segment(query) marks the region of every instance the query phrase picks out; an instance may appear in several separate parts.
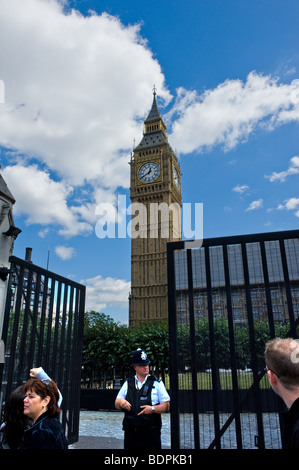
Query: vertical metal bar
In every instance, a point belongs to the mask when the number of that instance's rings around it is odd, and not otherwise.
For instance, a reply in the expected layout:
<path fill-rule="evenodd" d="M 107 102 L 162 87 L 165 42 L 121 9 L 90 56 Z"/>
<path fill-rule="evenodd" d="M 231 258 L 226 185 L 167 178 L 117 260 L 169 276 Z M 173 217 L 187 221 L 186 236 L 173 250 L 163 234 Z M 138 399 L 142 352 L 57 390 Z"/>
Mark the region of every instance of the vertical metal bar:
<path fill-rule="evenodd" d="M 284 281 L 286 293 L 288 309 L 290 322 L 290 328 L 293 338 L 296 338 L 296 327 L 295 323 L 294 312 L 290 283 L 288 269 L 286 254 L 285 248 L 284 239 L 280 238 L 279 240 L 281 257 L 282 264 L 284 277 Z"/>
<path fill-rule="evenodd" d="M 271 294 L 268 269 L 266 253 L 265 246 L 265 242 L 262 240 L 260 243 L 262 266 L 264 281 L 266 299 L 267 311 L 269 327 L 270 337 L 273 338 L 275 337 L 275 327 L 274 323 L 273 314 Z"/>
<path fill-rule="evenodd" d="M 252 308 L 251 294 L 249 276 L 248 262 L 247 257 L 246 244 L 242 242 L 241 247 L 242 253 L 243 269 L 245 289 L 247 310 L 247 316 L 249 332 L 250 348 L 251 356 L 251 360 L 253 375 L 254 385 L 253 392 L 256 411 L 257 420 L 258 440 L 258 449 L 265 449 L 265 444 L 263 424 L 261 409 L 261 404 L 260 393 L 258 383 L 258 372 L 257 355 L 254 331 L 254 326 Z"/>
<path fill-rule="evenodd" d="M 174 243 L 167 243 L 167 265 L 168 287 L 168 308 L 169 330 L 169 345 L 170 355 L 169 359 L 170 369 L 170 382 L 171 404 L 170 410 L 171 416 L 171 449 L 180 449 L 180 435 L 179 412 L 178 393 L 179 389 L 178 380 L 178 364 L 177 360 L 178 356 L 177 339 L 177 328 L 176 305 L 175 265 L 174 262 Z"/>
<path fill-rule="evenodd" d="M 5 306 L 2 333 L 2 339 L 4 340 L 5 344 L 7 344 L 7 340 L 9 325 L 10 318 L 11 304 L 12 298 L 14 297 L 12 285 L 13 279 L 13 274 L 10 274 L 8 280 L 7 289 L 7 293 Z M 14 267 L 15 266 L 11 265 L 11 270 L 14 271 Z"/>
<path fill-rule="evenodd" d="M 66 374 L 69 392 L 68 395 L 69 402 L 68 419 L 67 423 L 68 427 L 68 435 L 70 439 L 73 438 L 74 430 L 74 413 L 73 411 L 75 403 L 75 397 L 77 391 L 75 387 L 70 387 L 75 373 L 74 367 L 72 364 L 71 358 L 76 358 L 76 363 L 81 360 L 76 350 L 76 343 L 72 342 L 71 343 L 69 348 L 68 363 Z M 71 328 L 69 324 L 69 335 L 68 342 L 71 341 L 72 337 L 75 337 L 77 332 L 77 320 L 78 312 L 77 303 L 78 293 L 78 289 L 72 287 L 72 290 L 70 304 L 70 309 L 72 309 L 72 315 Z"/>
<path fill-rule="evenodd" d="M 58 287 L 57 292 L 57 294 L 55 289 L 55 292 L 56 304 L 55 323 L 53 341 L 52 360 L 51 371 L 52 377 L 56 377 L 58 376 L 58 372 L 56 367 L 57 365 L 57 351 L 58 347 L 59 331 L 60 313 L 61 295 L 61 287 L 62 283 L 61 280 L 58 280 Z"/>
<path fill-rule="evenodd" d="M 9 350 L 10 355 L 9 358 L 9 367 L 7 373 L 6 389 L 6 393 L 9 394 L 12 390 L 13 379 L 13 375 L 15 364 L 15 360 L 17 349 L 18 331 L 20 318 L 20 314 L 22 298 L 22 288 L 20 288 L 20 283 L 22 287 L 23 282 L 24 270 L 21 268 L 20 272 L 16 272 L 17 276 L 18 283 L 16 291 L 15 300 L 15 304 L 14 315 L 12 315 L 13 320 L 12 333 L 11 331 L 10 344 L 6 345 Z M 8 314 L 8 321 L 11 312 L 10 311 L 5 314 Z"/>
<path fill-rule="evenodd" d="M 72 375 L 70 380 L 77 384 L 76 390 L 74 389 L 74 400 L 72 408 L 73 420 L 73 431 L 74 441 L 78 440 L 79 430 L 79 416 L 80 402 L 81 380 L 81 373 L 82 355 L 83 343 L 84 321 L 84 314 L 85 300 L 86 290 L 85 286 L 81 286 L 77 288 L 77 295 L 76 310 L 75 323 L 74 334 L 76 338 L 74 353 L 77 360 L 72 361 Z"/>
<path fill-rule="evenodd" d="M 49 295 L 49 299 L 47 299 L 47 315 L 48 319 L 47 323 L 46 344 L 46 346 L 44 354 L 45 360 L 44 359 L 45 369 L 46 371 L 51 370 L 50 363 L 51 365 L 51 357 L 52 347 L 51 349 L 52 333 L 53 313 L 55 293 L 56 287 L 56 283 L 55 279 L 51 276 L 51 290 Z M 53 374 L 52 377 L 54 377 Z"/>
<path fill-rule="evenodd" d="M 41 273 L 35 273 L 32 282 L 32 290 L 34 298 L 33 305 L 31 309 L 31 298 L 28 299 L 29 305 L 29 310 L 31 318 L 32 325 L 31 332 L 31 340 L 29 352 L 29 364 L 35 365 L 34 356 L 35 358 L 35 352 L 39 347 L 41 341 L 40 336 L 38 329 L 39 305 L 39 299 L 41 279 Z M 35 282 L 33 281 L 35 277 Z"/>
<path fill-rule="evenodd" d="M 207 297 L 208 315 L 209 327 L 210 349 L 211 364 L 212 374 L 212 382 L 213 404 L 213 409 L 215 436 L 215 447 L 220 450 L 221 446 L 221 440 L 219 435 L 220 429 L 220 416 L 219 412 L 218 391 L 218 386 L 219 370 L 217 367 L 216 357 L 215 338 L 214 322 L 213 313 L 212 292 L 211 277 L 211 272 L 209 252 L 209 247 L 204 247 L 205 253 L 206 277 Z"/>
<path fill-rule="evenodd" d="M 187 251 L 187 261 L 188 283 L 189 312 L 190 330 L 191 361 L 192 388 L 193 406 L 193 420 L 194 442 L 195 449 L 200 449 L 199 419 L 198 401 L 197 384 L 196 352 L 195 329 L 194 306 L 193 278 L 192 267 L 192 258 L 191 251 L 189 248 Z"/>
<path fill-rule="evenodd" d="M 48 288 L 48 284 L 49 280 L 48 275 L 45 275 L 43 279 L 42 288 L 42 300 L 40 318 L 40 338 L 39 345 L 37 353 L 37 364 L 42 364 L 43 362 L 43 358 L 45 353 L 44 334 L 45 336 L 46 314 L 47 302 Z"/>
<path fill-rule="evenodd" d="M 57 365 L 58 373 L 58 381 L 59 387 L 61 383 L 62 385 L 62 389 L 64 394 L 64 391 L 67 393 L 67 390 L 64 390 L 64 386 L 63 375 L 63 368 L 62 364 L 63 364 L 65 360 L 66 346 L 65 341 L 66 325 L 67 309 L 68 291 L 69 285 L 66 283 L 64 283 L 63 305 L 62 316 L 62 322 L 60 331 L 61 331 L 60 335 L 59 352 L 59 361 Z"/>
<path fill-rule="evenodd" d="M 233 395 L 234 409 L 236 414 L 235 419 L 236 434 L 237 446 L 238 449 L 242 449 L 242 436 L 241 429 L 240 410 L 238 392 L 237 365 L 236 361 L 235 344 L 234 335 L 233 316 L 231 295 L 230 282 L 229 267 L 228 260 L 227 245 L 223 245 L 223 258 L 224 264 L 225 284 L 226 288 L 227 310 L 228 319 L 229 335 L 230 344 L 231 366 L 233 390 Z"/>
<path fill-rule="evenodd" d="M 30 333 L 30 306 L 32 283 L 32 271 L 25 270 L 24 277 L 18 287 L 22 293 L 22 299 L 24 304 L 24 308 L 23 325 L 21 332 L 17 332 L 20 334 L 19 350 L 18 352 L 20 357 L 18 362 L 17 371 L 17 382 L 20 383 L 25 372 L 26 363 L 28 363 L 29 354 L 29 350 L 31 342 Z"/>
<path fill-rule="evenodd" d="M 267 313 L 269 328 L 270 338 L 275 338 L 276 335 L 275 330 L 275 326 L 273 314 L 272 302 L 270 284 L 267 258 L 265 245 L 265 241 L 261 239 L 260 244 L 261 256 L 262 262 L 262 266 L 264 281 L 266 300 L 267 309 Z M 279 413 L 280 431 L 281 439 L 282 437 L 283 427 L 281 413 Z"/>
<path fill-rule="evenodd" d="M 70 285 L 70 293 L 68 303 L 68 315 L 67 328 L 66 343 L 64 363 L 64 370 L 62 370 L 63 375 L 64 392 L 67 396 L 69 405 L 72 400 L 72 395 L 71 393 L 72 387 L 70 387 L 71 378 L 71 372 L 70 361 L 73 351 L 72 333 L 73 327 L 73 309 L 74 291 L 74 287 Z M 63 411 L 62 423 L 65 428 L 66 420 L 66 414 L 67 410 L 65 408 Z"/>
<path fill-rule="evenodd" d="M 25 356 L 26 346 L 26 338 L 28 323 L 28 312 L 26 308 L 22 309 L 22 302 L 24 302 L 24 292 L 25 270 L 21 268 L 18 277 L 18 284 L 17 299 L 15 311 L 15 315 L 18 320 L 16 327 L 13 332 L 13 337 L 14 335 L 12 346 L 14 349 L 13 358 L 14 368 L 18 363 L 18 367 L 16 368 L 17 376 L 17 382 L 20 383 L 22 378 L 23 367 L 23 363 Z M 21 315 L 22 310 L 23 312 L 23 319 L 22 332 L 23 333 L 19 334 L 19 322 Z M 15 355 L 17 352 L 19 355 L 19 361 L 15 363 Z M 16 345 L 18 339 L 19 343 L 18 352 L 16 349 Z"/>
<path fill-rule="evenodd" d="M 76 288 L 74 294 L 74 313 L 73 332 L 73 336 L 78 338 L 76 342 L 72 346 L 72 357 L 75 358 L 75 361 L 71 361 L 70 368 L 69 381 L 71 384 L 73 380 L 76 383 L 80 383 L 81 373 L 80 375 L 81 367 L 82 343 L 80 347 L 80 340 L 78 337 L 79 330 L 78 327 L 80 319 L 79 317 L 80 313 L 80 307 L 79 303 L 80 301 L 81 289 Z M 69 415 L 68 430 L 68 436 L 71 440 L 75 437 L 77 432 L 79 431 L 79 414 L 75 413 L 74 414 L 74 410 L 80 408 L 80 387 L 70 387 L 70 393 L 69 397 L 70 403 Z M 77 414 L 78 415 L 78 419 L 76 419 Z M 79 369 L 79 375 L 78 372 L 78 367 Z M 82 327 L 83 330 L 83 324 Z"/>
<path fill-rule="evenodd" d="M 7 287 L 7 294 L 5 306 L 4 317 L 2 331 L 2 338 L 4 342 L 6 350 L 7 351 L 9 347 L 7 339 L 8 339 L 8 334 L 10 318 L 11 308 L 11 301 L 13 296 L 12 287 L 13 274 L 10 274 L 9 277 Z M 4 368 L 7 364 L 6 363 L 7 359 L 5 357 L 5 363 L 0 365 L 0 377 L 1 393 L 7 395 L 8 385 L 6 380 L 5 386 L 3 383 L 3 376 Z M 0 410 L 1 412 L 2 400 L 2 395 L 0 394 L 1 398 L 0 405 Z M 14 267 L 11 263 L 11 270 L 14 271 Z"/>

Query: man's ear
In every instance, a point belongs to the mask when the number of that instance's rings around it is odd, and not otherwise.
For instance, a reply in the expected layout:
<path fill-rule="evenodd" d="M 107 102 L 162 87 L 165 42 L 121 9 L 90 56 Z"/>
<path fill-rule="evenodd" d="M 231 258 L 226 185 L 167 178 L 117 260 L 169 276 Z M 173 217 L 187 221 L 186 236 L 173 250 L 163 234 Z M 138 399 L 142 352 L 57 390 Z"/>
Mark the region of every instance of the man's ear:
<path fill-rule="evenodd" d="M 273 372 L 270 370 L 267 371 L 270 384 L 271 385 L 275 385 L 277 382 L 277 375 Z"/>

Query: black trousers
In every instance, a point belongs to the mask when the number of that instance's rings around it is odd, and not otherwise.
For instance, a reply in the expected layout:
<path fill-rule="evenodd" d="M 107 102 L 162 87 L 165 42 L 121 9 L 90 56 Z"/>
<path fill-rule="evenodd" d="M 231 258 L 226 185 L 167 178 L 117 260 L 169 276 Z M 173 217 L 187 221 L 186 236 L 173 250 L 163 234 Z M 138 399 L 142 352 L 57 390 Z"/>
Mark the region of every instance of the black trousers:
<path fill-rule="evenodd" d="M 129 450 L 157 450 L 161 449 L 161 428 L 157 427 L 158 426 L 153 426 L 146 430 L 142 430 L 134 429 L 125 430 L 124 439 L 124 449 Z"/>

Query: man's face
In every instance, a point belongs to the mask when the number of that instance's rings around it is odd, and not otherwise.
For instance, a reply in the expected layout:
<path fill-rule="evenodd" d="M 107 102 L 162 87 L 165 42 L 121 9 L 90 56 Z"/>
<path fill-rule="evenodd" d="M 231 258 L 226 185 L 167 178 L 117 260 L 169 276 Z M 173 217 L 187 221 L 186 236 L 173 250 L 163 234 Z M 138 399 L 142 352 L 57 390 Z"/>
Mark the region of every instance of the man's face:
<path fill-rule="evenodd" d="M 149 365 L 135 365 L 134 368 L 138 376 L 145 378 L 149 373 Z"/>

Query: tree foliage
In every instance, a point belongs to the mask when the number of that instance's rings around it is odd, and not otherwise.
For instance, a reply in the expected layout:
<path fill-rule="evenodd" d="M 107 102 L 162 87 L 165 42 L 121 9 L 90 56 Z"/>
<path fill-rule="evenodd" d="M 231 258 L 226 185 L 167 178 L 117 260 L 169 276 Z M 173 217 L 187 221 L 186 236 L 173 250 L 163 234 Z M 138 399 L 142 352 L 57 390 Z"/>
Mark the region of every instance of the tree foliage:
<path fill-rule="evenodd" d="M 169 358 L 168 325 L 164 322 L 153 322 L 131 328 L 116 322 L 109 316 L 103 313 L 92 311 L 85 314 L 83 354 L 83 381 L 94 387 L 96 383 L 104 387 L 107 376 L 114 378 L 115 374 L 124 378 L 130 374 L 131 368 L 132 355 L 133 351 L 139 348 L 145 349 L 149 357 L 157 375 L 161 374 L 163 376 L 165 371 L 168 367 Z"/>
<path fill-rule="evenodd" d="M 165 381 L 165 374 L 169 366 L 169 343 L 168 326 L 166 322 L 153 321 L 134 327 L 130 327 L 115 322 L 109 315 L 92 311 L 85 314 L 83 356 L 83 380 L 89 387 L 98 386 L 105 388 L 107 379 L 120 378 L 124 379 L 132 373 L 131 367 L 132 353 L 138 348 L 145 349 L 151 361 L 155 374 L 161 376 Z M 196 367 L 198 371 L 210 369 L 214 358 L 217 368 L 231 369 L 232 363 L 232 357 L 236 362 L 237 368 L 242 369 L 252 366 L 252 352 L 250 345 L 248 325 L 234 325 L 233 343 L 230 339 L 228 322 L 222 319 L 214 319 L 212 336 L 208 319 L 204 319 L 195 321 L 195 347 Z M 178 325 L 177 331 L 178 351 L 178 367 L 181 372 L 187 371 L 191 363 L 190 327 L 186 325 Z M 268 322 L 254 322 L 254 346 L 257 356 L 257 362 L 260 367 L 264 362 L 264 353 L 265 343 L 270 339 Z M 276 336 L 285 336 L 289 326 L 276 324 Z M 215 348 L 210 348 L 213 343 Z"/>

